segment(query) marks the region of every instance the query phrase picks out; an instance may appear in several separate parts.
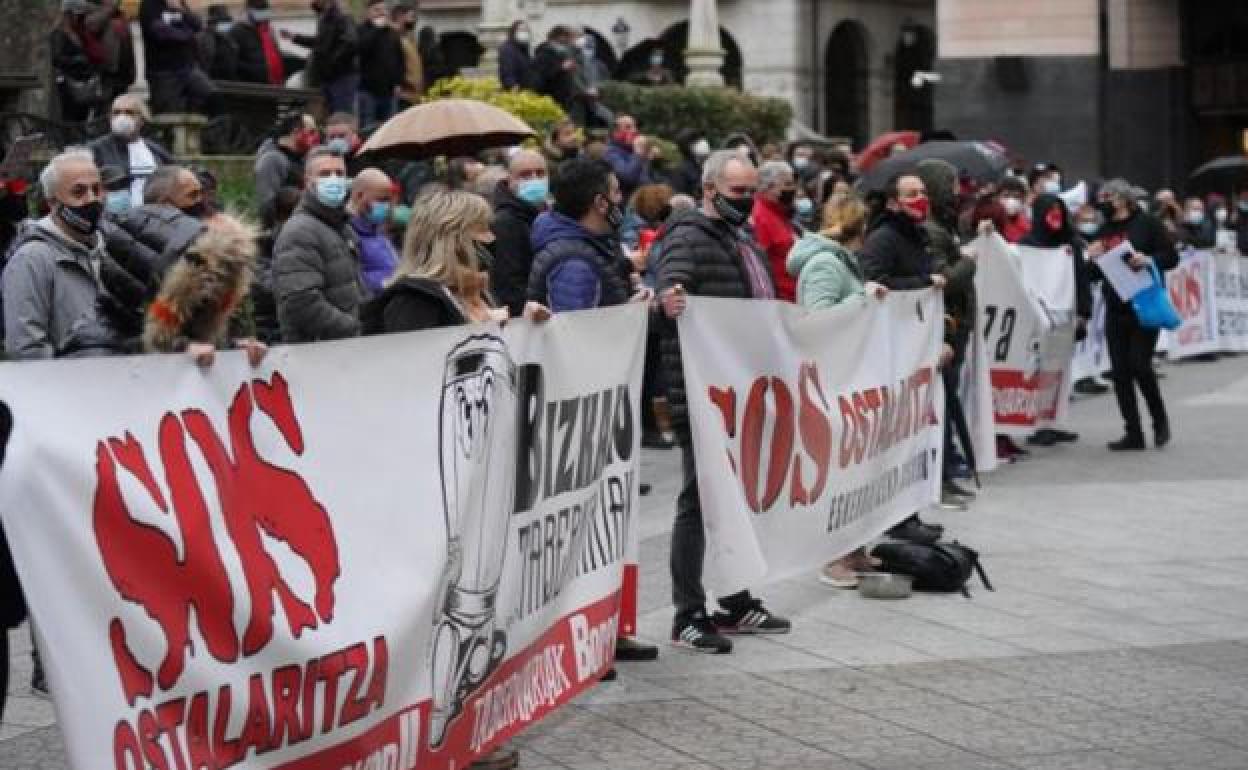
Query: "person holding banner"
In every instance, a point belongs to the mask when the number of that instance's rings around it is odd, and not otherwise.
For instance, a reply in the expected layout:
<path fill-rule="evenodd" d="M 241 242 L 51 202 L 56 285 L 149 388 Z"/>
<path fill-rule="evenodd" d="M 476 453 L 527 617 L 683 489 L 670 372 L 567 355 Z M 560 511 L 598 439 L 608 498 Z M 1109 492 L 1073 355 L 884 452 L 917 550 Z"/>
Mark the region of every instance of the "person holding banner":
<path fill-rule="evenodd" d="M 866 226 L 866 206 L 856 198 L 850 198 L 827 206 L 829 227 L 820 233 L 805 233 L 794 246 L 788 257 L 786 266 L 790 276 L 794 277 L 797 304 L 812 310 L 826 309 L 868 296 L 878 300 L 888 295 L 888 288 L 876 282 L 864 282 L 862 269 L 856 253 L 862 247 Z M 837 588 L 856 588 L 859 583 L 858 573 L 878 565 L 867 554 L 862 547 L 824 565 L 818 577 L 822 583 Z"/>
<path fill-rule="evenodd" d="M 1075 332 L 1076 342 L 1081 341 L 1086 335 L 1093 308 L 1093 299 L 1083 244 L 1075 231 L 1070 212 L 1059 195 L 1046 193 L 1035 197 L 1032 208 L 1032 229 L 1021 241 L 1022 245 L 1042 249 L 1065 249 L 1069 251 L 1073 264 L 1075 283 Z M 1038 431 L 1027 442 L 1041 446 L 1052 446 L 1056 444 L 1077 441 L 1078 435 L 1069 431 L 1046 428 Z"/>
<path fill-rule="evenodd" d="M 1110 451 L 1142 450 L 1146 447 L 1135 389 L 1137 385 L 1143 395 L 1153 422 L 1156 447 L 1163 448 L 1171 439 L 1171 427 L 1152 361 L 1159 336 L 1159 330 L 1141 327 L 1128 298 L 1124 300 L 1093 262 L 1093 278 L 1102 279 L 1102 289 L 1106 304 L 1106 336 L 1111 364 L 1114 388 L 1125 429 L 1124 437 L 1109 444 Z M 1138 207 L 1131 184 L 1122 179 L 1114 179 L 1101 188 L 1099 207 L 1106 220 L 1098 237 L 1088 248 L 1088 256 L 1094 260 L 1126 241 L 1130 243 L 1133 252 L 1123 258 L 1132 270 L 1146 270 L 1151 262 L 1163 273 L 1178 266 L 1178 254 L 1160 221 Z"/>
<path fill-rule="evenodd" d="M 914 173 L 904 173 L 892 179 L 887 186 L 883 203 L 873 219 L 873 228 L 867 237 L 860 256 L 865 278 L 883 285 L 892 290 L 944 289 L 948 280 L 934 264 L 924 226 L 930 214 L 930 202 L 923 179 Z M 934 543 L 944 535 L 942 525 L 923 522 L 916 513 L 888 531 L 889 537 L 921 543 Z M 948 364 L 954 357 L 953 347 L 946 343 L 942 364 Z"/>
<path fill-rule="evenodd" d="M 490 207 L 482 197 L 462 191 L 436 191 L 418 200 L 406 233 L 402 258 L 383 293 L 365 305 L 361 315 L 364 334 L 405 332 L 508 320 L 508 308 L 496 307 L 487 290 L 489 275 L 482 270 L 482 257 L 493 238 Z M 499 544 L 473 542 L 469 533 L 472 516 L 484 515 L 480 508 L 447 510 L 449 549 L 474 570 L 465 567 L 447 586 L 438 623 L 437 638 L 431 671 L 435 695 L 430 739 L 439 744 L 444 739 L 450 718 L 462 707 L 464 691 L 483 680 L 498 661 L 497 649 L 506 642 L 492 614 L 499 577 L 489 569 L 502 559 L 491 559 L 489 550 Z M 461 351 L 447 369 L 456 373 L 454 387 L 473 391 L 510 367 L 506 351 L 497 347 L 494 338 L 474 338 L 476 347 Z M 518 764 L 518 751 L 504 745 L 470 767 L 479 770 L 505 770 Z M 467 465 L 488 466 L 489 458 L 515 450 L 496 435 L 486 434 L 483 455 L 474 451 Z M 550 311 L 536 302 L 526 304 L 524 317 L 537 321 L 549 319 Z M 505 414 L 505 399 L 486 405 L 482 394 L 476 406 Z M 456 500 L 463 496 L 462 488 L 446 499 Z M 505 396 L 507 387 L 496 389 Z M 496 424 L 507 425 L 506 417 Z M 486 501 L 498 499 L 487 494 Z"/>
<path fill-rule="evenodd" d="M 745 229 L 758 187 L 758 172 L 748 157 L 731 149 L 713 152 L 704 163 L 701 207 L 673 215 L 663 239 L 656 281 L 664 317 L 663 361 L 668 381 L 673 426 L 681 449 L 683 484 L 676 501 L 677 513 L 672 532 L 670 563 L 675 614 L 672 631 L 672 644 L 701 652 L 724 654 L 733 650 L 726 633 L 788 633 L 792 623 L 767 611 L 747 590 L 718 600 L 724 610 L 708 617 L 702 577 L 706 543 L 683 372 L 680 342 L 674 321 L 685 311 L 687 293 L 705 296 L 750 299 L 775 299 L 775 292 L 765 256 Z"/>

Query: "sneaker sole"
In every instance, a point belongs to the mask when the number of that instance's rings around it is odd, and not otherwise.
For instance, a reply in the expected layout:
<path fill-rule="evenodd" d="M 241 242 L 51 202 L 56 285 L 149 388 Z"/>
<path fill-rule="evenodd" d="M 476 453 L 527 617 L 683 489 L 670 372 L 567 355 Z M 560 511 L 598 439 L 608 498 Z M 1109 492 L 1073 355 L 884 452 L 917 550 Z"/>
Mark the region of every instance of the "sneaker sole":
<path fill-rule="evenodd" d="M 724 634 L 743 635 L 771 635 L 786 634 L 791 632 L 791 627 L 782 629 L 766 629 L 753 627 L 747 628 L 716 626 L 717 631 Z"/>
<path fill-rule="evenodd" d="M 670 643 L 674 648 L 687 650 L 704 654 L 729 654 L 733 651 L 730 646 L 728 649 L 716 648 L 699 647 L 681 640 L 671 640 Z"/>

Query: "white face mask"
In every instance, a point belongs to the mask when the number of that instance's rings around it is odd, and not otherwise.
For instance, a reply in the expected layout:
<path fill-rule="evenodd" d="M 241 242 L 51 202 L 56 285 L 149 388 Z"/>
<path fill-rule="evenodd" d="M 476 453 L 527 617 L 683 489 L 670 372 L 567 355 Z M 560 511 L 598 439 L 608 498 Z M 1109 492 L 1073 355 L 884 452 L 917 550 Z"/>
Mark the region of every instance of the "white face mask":
<path fill-rule="evenodd" d="M 524 29 L 518 29 L 515 34 L 515 42 L 522 44 L 528 44 L 531 40 L 531 36 L 529 31 Z"/>
<path fill-rule="evenodd" d="M 113 134 L 122 138 L 128 139 L 134 136 L 137 132 L 137 121 L 133 116 L 127 115 L 118 115 L 111 118 L 110 123 L 110 129 Z"/>
<path fill-rule="evenodd" d="M 1062 188 L 1061 187 L 1060 179 L 1050 178 L 1043 183 L 1042 187 L 1042 191 L 1047 194 L 1056 195 L 1060 193 Z"/>
<path fill-rule="evenodd" d="M 1007 215 L 1011 217 L 1017 216 L 1022 210 L 1023 205 L 1021 199 L 1010 197 L 1002 198 L 1002 205 Z"/>
<path fill-rule="evenodd" d="M 707 140 L 703 139 L 694 143 L 691 148 L 692 152 L 695 157 L 702 158 L 708 157 L 711 151 L 709 142 Z"/>
<path fill-rule="evenodd" d="M 1224 224 L 1227 220 L 1229 215 L 1226 209 L 1219 208 L 1215 210 L 1215 220 L 1220 224 Z"/>

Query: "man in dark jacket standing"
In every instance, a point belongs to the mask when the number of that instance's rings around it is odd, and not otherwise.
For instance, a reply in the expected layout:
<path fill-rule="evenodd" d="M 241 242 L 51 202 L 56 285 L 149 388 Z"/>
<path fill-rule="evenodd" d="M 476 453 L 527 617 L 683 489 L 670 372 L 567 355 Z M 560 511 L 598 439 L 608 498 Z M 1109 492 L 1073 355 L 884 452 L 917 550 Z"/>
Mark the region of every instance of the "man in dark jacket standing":
<path fill-rule="evenodd" d="M 925 225 L 929 217 L 931 206 L 923 179 L 916 174 L 901 174 L 888 183 L 885 206 L 878 214 L 862 248 L 860 259 L 865 279 L 885 285 L 891 290 L 944 289 L 948 280 L 931 256 Z M 943 534 L 943 527 L 922 522 L 916 513 L 888 532 L 894 538 L 927 543 L 936 542 Z M 953 358 L 953 347 L 946 342 L 942 365 L 948 364 Z"/>
<path fill-rule="evenodd" d="M 532 241 L 535 254 L 528 289 L 528 299 L 540 303 L 557 313 L 626 303 L 631 295 L 630 271 L 616 235 L 623 220 L 622 196 L 618 179 L 605 162 L 575 158 L 562 164 L 557 169 L 551 187 L 555 202 L 553 210 L 539 216 L 533 229 Z"/>
<path fill-rule="evenodd" d="M 512 317 L 521 317 L 525 305 L 534 253 L 531 238 L 534 221 L 546 207 L 549 190 L 548 170 L 544 156 L 533 150 L 521 149 L 512 156 L 508 165 L 508 178 L 500 182 L 494 194 L 494 215 L 491 227 L 496 239 L 491 245 L 493 260 L 490 266 L 490 286 L 498 305 L 507 307 Z"/>
<path fill-rule="evenodd" d="M 622 114 L 616 117 L 614 129 L 611 135 L 606 157 L 620 182 L 626 200 L 639 187 L 650 182 L 650 144 L 639 132 L 636 121 L 631 115 Z"/>
<path fill-rule="evenodd" d="M 244 82 L 281 86 L 286 82 L 285 62 L 277 41 L 277 37 L 271 25 L 271 12 L 269 0 L 247 0 L 245 17 L 234 24 L 228 33 L 237 51 L 236 78 Z"/>
<path fill-rule="evenodd" d="M 583 89 L 578 85 L 576 73 L 579 66 L 573 46 L 575 37 L 572 29 L 563 25 L 556 25 L 548 32 L 546 41 L 539 45 L 534 55 L 534 65 L 537 83 L 536 90 L 554 99 L 578 125 L 584 125 L 584 111 L 581 99 Z"/>
<path fill-rule="evenodd" d="M 706 543 L 687 405 L 679 336 L 674 322 L 685 309 L 686 294 L 734 298 L 774 299 L 775 291 L 765 257 L 745 230 L 759 179 L 754 165 L 735 152 L 721 151 L 710 154 L 704 166 L 701 207 L 674 214 L 663 237 L 656 281 L 666 322 L 663 329 L 663 366 L 668 380 L 672 422 L 681 448 L 683 484 L 676 501 L 677 513 L 673 528 L 670 563 L 675 611 L 672 633 L 673 644 L 708 653 L 730 653 L 733 645 L 724 633 L 788 633 L 791 622 L 768 612 L 747 590 L 718 600 L 725 611 L 706 616 L 706 596 L 701 582 Z"/>
<path fill-rule="evenodd" d="M 198 63 L 196 40 L 203 28 L 202 20 L 189 7 L 187 0 L 142 0 L 139 12 L 139 21 L 144 44 L 146 76 L 149 84 L 152 108 L 156 113 L 173 112 L 204 112 L 214 90 L 211 82 Z"/>
<path fill-rule="evenodd" d="M 124 93 L 113 101 L 110 116 L 110 133 L 92 141 L 88 144 L 98 168 L 114 167 L 123 171 L 129 182 L 130 204 L 136 207 L 144 204 L 144 191 L 147 180 L 158 168 L 172 163 L 172 156 L 159 144 L 142 136 L 143 125 L 151 118 L 147 109 L 138 96 Z"/>
<path fill-rule="evenodd" d="M 281 30 L 281 38 L 312 50 L 309 73 L 322 92 L 327 112 L 355 112 L 360 76 L 356 25 L 351 17 L 340 8 L 340 0 L 312 0 L 311 7 L 319 16 L 315 35 L 294 35 L 287 30 Z"/>
<path fill-rule="evenodd" d="M 952 408 L 960 407 L 958 388 L 961 370 L 972 334 L 976 327 L 976 299 L 974 281 L 976 266 L 972 253 L 964 252 L 958 232 L 958 170 L 951 164 L 941 159 L 928 159 L 919 163 L 916 172 L 923 182 L 930 200 L 930 214 L 923 226 L 935 268 L 946 280 L 944 291 L 946 322 L 945 342 L 953 349 L 952 359 L 942 368 L 946 406 L 944 466 L 942 470 L 941 506 L 947 510 L 964 511 L 973 494 L 958 485 L 955 479 Z"/>
<path fill-rule="evenodd" d="M 316 132 L 307 126 L 303 116 L 297 113 L 292 113 L 280 119 L 274 130 L 274 136 L 263 143 L 258 150 L 254 167 L 257 210 L 263 225 L 271 229 L 276 223 L 276 212 L 279 193 L 286 188 L 302 189 L 304 185 L 303 162 L 308 150 L 317 143 L 314 139 Z"/>
<path fill-rule="evenodd" d="M 1102 289 L 1106 306 L 1106 338 L 1111 364 L 1114 389 L 1125 428 L 1124 437 L 1108 445 L 1111 451 L 1142 450 L 1146 448 L 1135 390 L 1137 384 L 1144 397 L 1152 418 L 1157 448 L 1165 446 L 1171 438 L 1171 427 L 1152 361 L 1160 330 L 1141 327 L 1130 302 L 1122 299 L 1108 281 L 1102 281 Z M 1097 240 L 1089 245 L 1088 254 L 1093 261 L 1127 240 L 1135 252 L 1124 259 L 1133 270 L 1146 270 L 1152 261 L 1162 273 L 1178 266 L 1178 255 L 1161 222 L 1138 207 L 1131 185 L 1123 179 L 1114 179 L 1101 188 L 1099 207 L 1106 220 Z M 1101 277 L 1100 270 L 1093 268 L 1093 277 Z"/>
<path fill-rule="evenodd" d="M 388 120 L 396 111 L 399 89 L 405 81 L 406 65 L 400 34 L 391 22 L 387 10 L 385 0 L 370 0 L 367 9 L 367 19 L 359 25 L 359 43 L 361 80 L 359 95 L 359 118 L 362 125 L 367 126 Z"/>
<path fill-rule="evenodd" d="M 360 333 L 359 309 L 364 297 L 357 248 L 345 208 L 349 187 L 343 158 L 325 148 L 316 148 L 309 153 L 305 168 L 306 185 L 303 200 L 293 216 L 281 230 L 275 245 L 273 279 L 283 340 L 291 343 L 338 339 L 356 336 Z"/>

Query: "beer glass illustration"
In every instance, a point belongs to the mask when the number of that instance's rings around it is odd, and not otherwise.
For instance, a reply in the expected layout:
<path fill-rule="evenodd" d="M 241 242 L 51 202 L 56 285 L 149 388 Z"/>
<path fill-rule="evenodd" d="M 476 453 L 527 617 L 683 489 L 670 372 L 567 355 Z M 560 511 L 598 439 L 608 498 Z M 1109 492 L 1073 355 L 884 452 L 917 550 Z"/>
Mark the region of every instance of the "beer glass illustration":
<path fill-rule="evenodd" d="M 430 747 L 439 748 L 468 697 L 497 667 L 506 652 L 506 634 L 496 627 L 496 601 L 507 542 L 514 489 L 517 400 L 516 368 L 501 337 L 477 334 L 455 347 L 447 357 L 441 401 L 439 433 L 441 474 L 448 543 L 447 567 L 443 577 L 440 601 L 435 605 L 434 638 L 431 667 L 433 693 L 429 737 Z"/>

